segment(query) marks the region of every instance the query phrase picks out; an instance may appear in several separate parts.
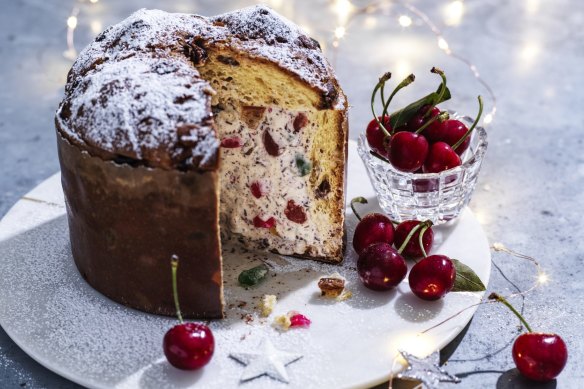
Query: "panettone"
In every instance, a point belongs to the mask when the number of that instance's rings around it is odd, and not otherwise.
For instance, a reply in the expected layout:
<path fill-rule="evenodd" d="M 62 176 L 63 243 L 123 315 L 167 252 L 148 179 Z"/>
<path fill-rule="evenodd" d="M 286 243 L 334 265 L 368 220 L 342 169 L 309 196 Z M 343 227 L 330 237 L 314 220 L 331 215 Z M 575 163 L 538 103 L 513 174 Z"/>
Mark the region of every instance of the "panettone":
<path fill-rule="evenodd" d="M 64 97 L 56 118 L 63 187 L 67 203 L 73 257 L 81 274 L 92 286 L 114 300 L 146 312 L 174 314 L 168 263 L 172 254 L 180 256 L 179 292 L 185 316 L 212 318 L 222 316 L 222 272 L 219 230 L 223 236 L 235 237 L 248 246 L 282 254 L 340 263 L 344 249 L 344 195 L 347 134 L 347 103 L 332 70 L 316 42 L 291 23 L 265 6 L 256 6 L 210 18 L 143 9 L 102 33 L 82 52 L 69 73 Z"/>

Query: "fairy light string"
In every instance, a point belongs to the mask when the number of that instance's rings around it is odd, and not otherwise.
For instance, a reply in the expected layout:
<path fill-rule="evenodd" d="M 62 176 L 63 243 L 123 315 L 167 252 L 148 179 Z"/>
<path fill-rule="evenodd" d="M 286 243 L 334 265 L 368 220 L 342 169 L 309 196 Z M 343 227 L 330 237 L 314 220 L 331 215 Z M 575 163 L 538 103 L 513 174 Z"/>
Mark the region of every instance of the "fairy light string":
<path fill-rule="evenodd" d="M 492 260 L 491 261 L 505 280 L 517 291 L 503 297 L 508 300 L 518 297 L 522 299 L 521 313 L 523 310 L 525 296 L 545 284 L 549 283 L 549 276 L 543 269 L 538 260 L 533 257 L 508 248 L 502 243 L 498 242 L 489 246 L 493 251 L 506 253 L 514 257 L 528 261 L 535 269 L 536 273 L 535 281 L 527 289 L 522 290 L 511 280 L 507 277 L 499 266 Z M 498 300 L 490 300 L 484 296 L 479 302 L 471 304 L 443 320 L 436 324 L 416 334 L 415 337 L 421 337 L 451 320 L 468 310 L 475 307 L 486 304 L 498 303 Z M 402 358 L 397 354 L 392 363 L 392 373 L 395 369 L 396 363 Z M 391 375 L 389 381 L 389 389 L 393 389 L 393 375 Z"/>

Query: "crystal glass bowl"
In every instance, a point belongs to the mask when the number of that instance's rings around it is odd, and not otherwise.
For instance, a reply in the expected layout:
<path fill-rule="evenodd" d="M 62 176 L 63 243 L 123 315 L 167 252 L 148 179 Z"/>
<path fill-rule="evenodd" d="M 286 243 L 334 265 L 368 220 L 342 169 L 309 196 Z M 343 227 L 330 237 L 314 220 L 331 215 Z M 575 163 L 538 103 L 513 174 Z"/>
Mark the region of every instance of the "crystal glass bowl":
<path fill-rule="evenodd" d="M 452 169 L 438 173 L 418 174 L 402 172 L 396 169 L 389 163 L 373 155 L 364 134 L 359 137 L 358 144 L 358 152 L 366 167 L 368 174 L 378 198 L 381 207 L 391 219 L 398 222 L 404 220 L 430 220 L 436 225 L 444 223 L 457 217 L 469 202 L 476 185 L 478 176 L 487 147 L 487 135 L 484 128 L 477 126 L 472 133 L 470 146 L 462 156 L 462 165 Z M 461 116 L 451 113 L 451 118 L 461 120 L 469 128 L 474 119 L 465 116 Z"/>

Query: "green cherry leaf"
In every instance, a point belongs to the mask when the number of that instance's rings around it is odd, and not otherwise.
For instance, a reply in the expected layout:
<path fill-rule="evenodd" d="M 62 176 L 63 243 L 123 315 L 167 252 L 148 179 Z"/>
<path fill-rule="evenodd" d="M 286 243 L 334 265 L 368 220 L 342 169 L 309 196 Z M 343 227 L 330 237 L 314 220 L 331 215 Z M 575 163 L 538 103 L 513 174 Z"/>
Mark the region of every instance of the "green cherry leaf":
<path fill-rule="evenodd" d="M 441 99 L 440 94 L 441 85 L 436 92 L 433 92 L 401 109 L 394 112 L 390 115 L 390 122 L 391 128 L 395 129 L 406 124 L 413 116 L 417 114 L 422 107 L 426 105 L 430 105 L 434 106 L 450 99 L 451 98 L 451 94 L 447 86 Z"/>
<path fill-rule="evenodd" d="M 267 265 L 264 264 L 257 266 L 247 270 L 242 271 L 238 277 L 238 280 L 241 285 L 247 287 L 256 285 L 266 278 L 267 272 L 268 274 L 268 270 Z"/>
<path fill-rule="evenodd" d="M 456 271 L 456 276 L 454 286 L 451 292 L 462 292 L 466 291 L 471 292 L 476 292 L 485 291 L 486 287 L 480 279 L 476 274 L 470 267 L 455 259 L 451 259 L 455 267 Z"/>
<path fill-rule="evenodd" d="M 305 176 L 311 172 L 312 166 L 311 162 L 306 160 L 302 154 L 296 154 L 295 159 L 296 166 L 301 177 Z"/>

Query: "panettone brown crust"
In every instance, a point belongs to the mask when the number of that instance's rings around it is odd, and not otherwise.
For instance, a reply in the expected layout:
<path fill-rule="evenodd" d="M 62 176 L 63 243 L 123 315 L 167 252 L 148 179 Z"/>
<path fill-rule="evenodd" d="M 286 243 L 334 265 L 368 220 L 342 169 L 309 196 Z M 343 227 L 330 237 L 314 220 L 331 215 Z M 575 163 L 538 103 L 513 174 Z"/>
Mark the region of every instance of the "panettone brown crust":
<path fill-rule="evenodd" d="M 89 155 L 58 135 L 57 139 L 61 170 L 61 178 L 66 202 L 73 258 L 82 277 L 97 290 L 115 301 L 131 307 L 153 313 L 174 316 L 175 312 L 173 300 L 170 265 L 170 255 L 175 254 L 180 258 L 180 270 L 177 275 L 182 314 L 191 318 L 222 318 L 222 270 L 218 224 L 218 172 L 184 172 L 120 165 Z"/>

